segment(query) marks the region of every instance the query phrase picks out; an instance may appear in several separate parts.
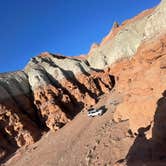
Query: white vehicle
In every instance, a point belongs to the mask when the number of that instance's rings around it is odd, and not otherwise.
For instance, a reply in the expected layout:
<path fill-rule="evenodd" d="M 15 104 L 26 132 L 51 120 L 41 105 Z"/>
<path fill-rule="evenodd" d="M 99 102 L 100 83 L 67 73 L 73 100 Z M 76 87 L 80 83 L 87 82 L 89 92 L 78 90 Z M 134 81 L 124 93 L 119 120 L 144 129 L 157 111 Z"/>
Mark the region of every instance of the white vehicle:
<path fill-rule="evenodd" d="M 96 110 L 97 109 L 93 109 L 89 111 L 88 110 L 88 115 L 89 117 L 100 116 L 104 113 L 104 110 L 100 109 Z"/>

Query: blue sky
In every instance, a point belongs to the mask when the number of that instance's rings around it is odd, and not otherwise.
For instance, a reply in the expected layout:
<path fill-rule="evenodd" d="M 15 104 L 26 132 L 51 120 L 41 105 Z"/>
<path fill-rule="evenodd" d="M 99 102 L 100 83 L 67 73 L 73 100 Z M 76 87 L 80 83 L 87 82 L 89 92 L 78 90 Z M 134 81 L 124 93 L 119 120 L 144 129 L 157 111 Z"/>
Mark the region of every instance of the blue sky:
<path fill-rule="evenodd" d="M 102 39 L 110 30 L 114 21 L 122 22 L 125 20 L 134 16 L 143 10 L 150 8 L 158 4 L 161 0 L 0 0 L 0 72 L 5 72 L 23 69 L 31 57 L 35 56 L 42 52 L 48 51 L 54 53 L 60 53 L 66 55 L 77 55 L 87 53 L 92 43 L 96 42 L 99 43 Z"/>

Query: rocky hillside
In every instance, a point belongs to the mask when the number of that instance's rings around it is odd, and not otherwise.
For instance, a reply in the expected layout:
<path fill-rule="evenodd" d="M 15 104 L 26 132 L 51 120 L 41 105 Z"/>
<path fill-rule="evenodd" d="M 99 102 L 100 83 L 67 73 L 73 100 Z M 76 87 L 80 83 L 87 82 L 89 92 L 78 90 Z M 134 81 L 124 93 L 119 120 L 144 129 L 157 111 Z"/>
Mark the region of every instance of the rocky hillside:
<path fill-rule="evenodd" d="M 128 57 L 133 57 L 136 52 L 138 48 L 139 48 L 143 41 L 148 40 L 149 40 L 157 35 L 159 35 L 165 32 L 166 26 L 165 19 L 166 21 L 166 14 L 165 16 L 166 8 L 166 1 L 162 0 L 162 1 L 158 7 L 145 11 L 132 19 L 127 21 L 123 22 L 121 26 L 113 28 L 109 34 L 104 38 L 100 45 L 93 46 L 89 53 L 89 55 L 87 59 L 91 66 L 95 68 L 102 69 L 117 61 L 118 60 Z"/>
<path fill-rule="evenodd" d="M 137 16 L 131 19 L 126 21 L 119 26 L 113 26 L 112 30 L 103 40 L 100 44 L 94 44 L 86 57 L 65 57 L 48 53 L 44 53 L 31 59 L 25 68 L 21 71 L 10 73 L 5 73 L 0 75 L 0 87 L 1 91 L 0 102 L 0 128 L 1 126 L 0 158 L 2 162 L 6 161 L 6 157 L 13 153 L 20 147 L 25 147 L 39 140 L 43 134 L 49 131 L 57 131 L 55 134 L 51 132 L 31 147 L 29 151 L 25 149 L 20 158 L 16 155 L 17 157 L 8 161 L 5 165 L 29 165 L 30 161 L 32 165 L 80 165 L 78 164 L 87 165 L 125 165 L 130 166 L 147 164 L 152 165 L 166 165 L 166 125 L 165 120 L 166 116 L 166 85 L 165 87 L 166 76 L 166 0 L 162 0 L 158 6 L 152 9 L 143 12 Z M 92 107 L 106 107 L 107 111 L 103 117 L 91 119 L 85 118 L 85 114 L 79 111 L 86 111 Z M 39 161 L 33 156 L 43 156 L 47 151 L 47 156 Z M 34 145 L 41 148 L 35 150 Z M 74 117 L 78 114 L 78 118 Z M 50 142 L 48 146 L 46 142 Z M 69 122 L 65 127 L 62 127 Z"/>
<path fill-rule="evenodd" d="M 74 118 L 74 116 L 84 109 L 86 110 L 92 106 L 97 102 L 100 95 L 110 92 L 115 83 L 114 77 L 110 75 L 107 70 L 103 70 L 97 71 L 91 68 L 86 60 L 80 60 L 46 53 L 44 53 L 30 60 L 30 61 L 23 71 L 19 71 L 14 73 L 6 73 L 0 75 L 0 87 L 1 91 L 0 104 L 0 115 L 1 139 L 3 140 L 0 144 L 0 157 L 3 159 L 19 147 L 31 144 L 38 140 L 42 136 L 43 132 L 50 130 L 50 129 L 56 131 Z"/>

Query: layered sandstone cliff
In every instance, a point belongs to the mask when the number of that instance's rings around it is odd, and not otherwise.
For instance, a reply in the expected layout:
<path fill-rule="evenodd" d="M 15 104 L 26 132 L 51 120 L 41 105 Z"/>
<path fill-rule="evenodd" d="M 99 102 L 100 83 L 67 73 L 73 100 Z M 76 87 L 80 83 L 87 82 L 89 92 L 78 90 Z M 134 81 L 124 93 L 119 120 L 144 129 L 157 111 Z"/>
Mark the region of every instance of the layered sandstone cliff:
<path fill-rule="evenodd" d="M 96 71 L 91 68 L 86 60 L 80 60 L 47 53 L 44 53 L 36 57 L 32 58 L 23 71 L 20 71 L 12 73 L 5 73 L 0 75 L 0 88 L 1 92 L 0 103 L 0 124 L 2 141 L 0 145 L 0 157 L 1 159 L 13 152 L 19 147 L 28 145 L 33 143 L 39 139 L 44 131 L 46 131 L 50 129 L 55 131 L 63 126 L 70 121 L 82 110 L 86 110 L 92 106 L 97 102 L 100 95 L 110 92 L 114 85 L 114 77 L 110 75 L 107 70 Z"/>
<path fill-rule="evenodd" d="M 148 40 L 151 38 L 155 37 L 156 35 L 164 33 L 166 28 L 166 23 L 165 25 L 166 17 L 166 1 L 162 0 L 160 4 L 155 8 L 144 12 L 132 19 L 124 22 L 122 25 L 116 28 L 113 28 L 106 38 L 104 39 L 98 47 L 93 48 L 93 51 L 90 51 L 89 55 L 87 59 L 91 66 L 95 68 L 102 69 L 106 67 L 120 59 L 122 59 L 128 57 L 132 57 L 136 52 L 138 48 L 142 43 L 144 40 Z M 95 61 L 93 60 L 96 59 Z"/>
<path fill-rule="evenodd" d="M 0 101 L 0 126 L 1 130 L 0 157 L 1 160 L 18 149 L 19 147 L 31 144 L 38 140 L 44 132 L 49 130 L 56 131 L 70 121 L 81 111 L 87 110 L 98 102 L 99 96 L 107 94 L 111 96 L 113 87 L 115 93 L 121 96 L 122 100 L 116 105 L 116 110 L 113 114 L 112 122 L 110 123 L 110 130 L 113 131 L 112 127 L 112 123 L 118 125 L 127 121 L 129 134 L 133 139 L 142 138 L 148 142 L 165 147 L 164 141 L 166 137 L 165 130 L 165 111 L 166 107 L 165 96 L 165 83 L 166 79 L 165 74 L 166 62 L 166 0 L 162 0 L 158 6 L 152 9 L 145 11 L 132 19 L 126 21 L 119 26 L 114 26 L 110 33 L 103 40 L 100 44 L 94 44 L 91 49 L 87 57 L 80 58 L 66 57 L 49 53 L 44 53 L 31 59 L 23 71 L 0 74 L 0 88 L 1 92 Z M 122 158 L 120 148 L 116 149 L 117 144 L 121 145 L 121 141 L 109 140 L 106 143 L 110 142 L 112 150 L 109 152 L 115 157 L 110 157 L 113 162 Z M 128 157 L 126 148 L 131 153 L 129 149 L 131 145 L 130 140 L 128 144 L 125 142 L 126 149 L 123 149 L 124 154 L 126 153 L 128 165 L 133 165 L 128 161 L 133 157 Z M 153 148 L 148 144 L 147 150 L 151 152 Z M 123 134 L 123 140 L 129 139 L 125 134 Z M 141 132 L 143 127 L 147 132 Z M 136 156 L 138 151 L 132 153 Z M 161 150 L 166 153 L 166 148 Z M 157 150 L 160 156 L 162 152 Z M 141 159 L 136 157 L 137 161 Z M 110 139 L 114 138 L 113 134 Z"/>
<path fill-rule="evenodd" d="M 1 134 L 0 153 L 0 158 L 2 159 L 3 157 L 17 149 L 19 147 L 33 143 L 39 138 L 41 133 L 38 124 L 38 118 L 36 118 L 37 112 L 37 110 L 33 102 L 33 98 L 27 76 L 24 72 L 20 71 L 12 73 L 10 73 L 0 74 L 0 93 L 1 91 L 0 100 L 0 125 L 1 131 L 0 136 Z"/>
<path fill-rule="evenodd" d="M 101 71 L 97 72 L 92 69 L 91 68 L 86 60 L 81 60 L 70 58 L 60 56 L 47 53 L 44 53 L 39 56 L 32 59 L 25 68 L 25 72 L 27 73 L 29 82 L 34 94 L 34 102 L 38 109 L 38 113 L 40 118 L 40 121 L 46 125 L 50 129 L 58 129 L 69 121 L 78 113 L 82 110 L 94 105 L 97 101 L 98 96 L 102 94 L 107 93 L 111 90 L 114 85 L 114 78 L 106 71 Z"/>

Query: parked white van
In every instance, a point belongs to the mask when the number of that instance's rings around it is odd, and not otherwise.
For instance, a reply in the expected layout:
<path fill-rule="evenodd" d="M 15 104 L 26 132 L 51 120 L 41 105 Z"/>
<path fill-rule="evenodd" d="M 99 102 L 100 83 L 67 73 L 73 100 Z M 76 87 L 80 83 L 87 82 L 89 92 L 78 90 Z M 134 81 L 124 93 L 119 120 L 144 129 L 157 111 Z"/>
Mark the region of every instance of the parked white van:
<path fill-rule="evenodd" d="M 88 115 L 89 117 L 100 116 L 104 113 L 104 110 L 100 109 L 96 110 L 97 109 L 93 109 L 88 111 Z"/>

